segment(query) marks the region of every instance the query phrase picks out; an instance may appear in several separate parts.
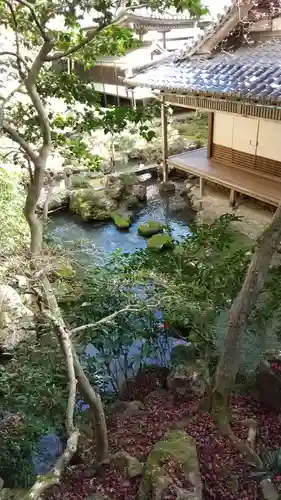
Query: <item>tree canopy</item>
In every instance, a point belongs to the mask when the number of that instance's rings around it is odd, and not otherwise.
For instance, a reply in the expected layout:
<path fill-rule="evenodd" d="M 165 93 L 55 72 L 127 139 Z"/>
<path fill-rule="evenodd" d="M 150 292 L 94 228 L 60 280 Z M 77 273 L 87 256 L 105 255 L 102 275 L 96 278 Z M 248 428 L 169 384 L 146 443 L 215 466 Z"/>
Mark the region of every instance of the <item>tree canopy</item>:
<path fill-rule="evenodd" d="M 106 110 L 102 109 L 95 93 L 93 85 L 84 83 L 74 74 L 68 74 L 64 65 L 66 59 L 76 60 L 86 68 L 93 66 L 98 55 L 121 55 L 138 44 L 130 29 L 118 26 L 115 20 L 118 13 L 142 7 L 161 10 L 173 7 L 178 11 L 188 10 L 191 16 L 197 18 L 207 10 L 201 6 L 201 0 L 153 0 L 147 3 L 132 0 L 122 1 L 87 0 L 80 2 L 67 0 L 63 1 L 40 0 L 35 2 L 24 0 L 1 0 L 0 5 L 1 28 L 5 28 L 10 41 L 7 49 L 0 51 L 0 70 L 6 78 L 5 90 L 1 108 L 1 126 L 3 133 L 15 142 L 23 155 L 20 160 L 29 166 L 30 180 L 25 210 L 25 214 L 31 231 L 31 250 L 36 253 L 40 250 L 42 238 L 42 227 L 36 215 L 36 207 L 45 179 L 46 162 L 50 154 L 55 149 L 63 150 L 66 157 L 79 158 L 95 168 L 98 164 L 97 157 L 90 154 L 83 136 L 98 128 L 103 128 L 107 132 L 115 132 L 122 129 L 131 121 L 141 124 L 141 131 L 149 140 L 153 136 L 146 123 L 151 110 L 147 108 L 140 110 L 126 110 L 122 109 Z M 58 113 L 50 103 L 50 98 L 60 98 L 66 107 Z M 81 22 L 87 18 L 92 28 L 84 29 Z M 13 80 L 12 90 L 7 91 L 7 80 Z M 57 63 L 61 64 L 59 72 L 57 69 Z"/>

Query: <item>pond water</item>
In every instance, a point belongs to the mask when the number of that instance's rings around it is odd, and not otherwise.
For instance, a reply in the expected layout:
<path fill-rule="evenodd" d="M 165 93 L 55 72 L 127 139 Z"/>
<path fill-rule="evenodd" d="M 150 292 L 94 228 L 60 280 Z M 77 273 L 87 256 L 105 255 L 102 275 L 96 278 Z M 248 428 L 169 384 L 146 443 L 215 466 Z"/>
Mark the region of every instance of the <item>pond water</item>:
<path fill-rule="evenodd" d="M 146 240 L 138 235 L 137 229 L 139 225 L 149 220 L 156 220 L 170 225 L 173 238 L 178 241 L 190 234 L 189 224 L 194 218 L 194 214 L 188 208 L 179 193 L 184 183 L 180 181 L 176 182 L 176 194 L 169 197 L 161 197 L 156 183 L 152 180 L 147 180 L 147 203 L 139 213 L 129 231 L 123 232 L 119 231 L 113 223 L 95 224 L 84 223 L 73 215 L 66 213 L 60 213 L 53 217 L 48 226 L 48 238 L 55 243 L 60 245 L 79 262 L 88 265 L 92 262 L 103 264 L 111 253 L 119 249 L 127 253 L 133 252 L 146 247 Z M 62 444 L 59 438 L 52 433 L 41 438 L 37 449 L 33 456 L 33 462 L 36 473 L 41 474 L 46 473 L 55 462 L 62 449 Z M 157 336 L 154 357 L 148 356 L 142 359 L 142 363 L 161 365 L 167 365 L 170 358 L 171 349 L 176 345 L 185 342 L 172 336 L 172 331 L 170 336 Z M 132 361 L 127 375 L 134 375 L 140 367 L 140 353 L 146 339 L 138 339 L 131 346 L 127 356 Z M 111 372 L 115 373 L 120 387 L 124 378 L 124 358 L 120 355 L 117 359 L 113 360 L 111 364 Z M 99 357 L 100 353 L 94 345 L 90 344 L 85 349 L 85 356 Z M 111 393 L 115 390 L 109 381 L 105 390 Z M 84 410 L 88 407 L 82 401 L 78 402 L 80 410 Z M 162 311 L 155 311 L 155 315 L 161 323 Z M 135 290 L 141 300 L 145 300 L 141 290 Z"/>
<path fill-rule="evenodd" d="M 118 230 L 114 224 L 110 222 L 99 224 L 84 223 L 78 218 L 68 213 L 61 213 L 53 217 L 48 228 L 48 238 L 55 243 L 60 245 L 67 250 L 79 261 L 96 261 L 98 264 L 104 262 L 111 253 L 119 249 L 125 252 L 130 253 L 146 247 L 146 240 L 142 237 L 138 235 L 137 229 L 139 225 L 149 220 L 156 220 L 166 224 L 170 224 L 172 235 L 175 240 L 185 237 L 190 233 L 189 228 L 189 224 L 194 218 L 194 214 L 185 204 L 179 193 L 184 183 L 180 181 L 176 183 L 177 189 L 175 195 L 170 197 L 160 197 L 158 187 L 155 181 L 149 180 L 144 183 L 147 185 L 147 203 L 139 213 L 133 223 L 129 230 L 125 232 Z"/>

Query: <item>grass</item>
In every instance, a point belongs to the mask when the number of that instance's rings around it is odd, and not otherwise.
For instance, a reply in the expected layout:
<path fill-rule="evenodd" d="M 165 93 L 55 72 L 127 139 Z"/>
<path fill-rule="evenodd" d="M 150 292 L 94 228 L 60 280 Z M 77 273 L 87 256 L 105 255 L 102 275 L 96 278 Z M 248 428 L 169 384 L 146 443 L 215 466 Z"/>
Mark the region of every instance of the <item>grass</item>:
<path fill-rule="evenodd" d="M 181 135 L 191 142 L 197 142 L 199 141 L 202 146 L 207 144 L 208 134 L 208 119 L 207 114 L 203 113 L 197 115 L 197 117 L 195 113 L 190 116 L 191 117 L 186 118 L 183 122 L 179 122 L 177 125 L 178 130 Z"/>

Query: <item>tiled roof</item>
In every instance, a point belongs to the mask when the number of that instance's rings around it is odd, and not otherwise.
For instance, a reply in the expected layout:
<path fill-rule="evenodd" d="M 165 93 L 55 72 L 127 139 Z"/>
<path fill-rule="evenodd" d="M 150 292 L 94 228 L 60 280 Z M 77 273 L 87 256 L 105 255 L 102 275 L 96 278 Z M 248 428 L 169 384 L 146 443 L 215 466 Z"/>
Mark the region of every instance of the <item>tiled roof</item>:
<path fill-rule="evenodd" d="M 141 86 L 167 91 L 187 93 L 202 93 L 209 95 L 234 96 L 249 99 L 262 99 L 274 102 L 281 102 L 281 39 L 274 39 L 268 41 L 246 44 L 232 53 L 221 52 L 212 56 L 194 56 L 181 61 L 172 54 L 168 59 L 150 67 L 145 71 L 130 79 L 129 82 Z"/>

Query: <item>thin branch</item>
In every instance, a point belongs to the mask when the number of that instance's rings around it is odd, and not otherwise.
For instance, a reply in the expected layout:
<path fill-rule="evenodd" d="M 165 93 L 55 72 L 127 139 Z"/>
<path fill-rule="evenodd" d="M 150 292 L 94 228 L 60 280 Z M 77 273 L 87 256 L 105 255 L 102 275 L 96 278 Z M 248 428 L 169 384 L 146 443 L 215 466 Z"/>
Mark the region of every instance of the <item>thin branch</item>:
<path fill-rule="evenodd" d="M 46 160 L 47 157 L 51 148 L 51 133 L 49 120 L 45 110 L 44 106 L 40 97 L 37 91 L 36 84 L 38 75 L 44 63 L 46 55 L 51 51 L 54 43 L 50 41 L 46 41 L 41 48 L 36 57 L 34 61 L 25 83 L 28 94 L 37 112 L 39 120 L 43 141 L 43 145 L 40 151 L 39 155 L 42 160 Z"/>
<path fill-rule="evenodd" d="M 19 37 L 18 30 L 18 25 L 13 5 L 10 1 L 6 0 L 4 0 L 5 3 L 8 7 L 11 13 L 12 18 L 13 20 L 16 43 L 16 47 L 17 59 L 18 72 L 21 79 L 24 80 L 25 76 L 23 71 L 22 70 L 20 56 L 21 58 L 20 51 Z"/>
<path fill-rule="evenodd" d="M 9 51 L 1 51 L 0 54 L 0 56 L 5 56 L 5 55 L 17 58 L 17 60 L 21 62 L 25 67 L 28 71 L 30 70 L 27 63 L 22 56 L 16 53 L 17 52 Z"/>
<path fill-rule="evenodd" d="M 116 24 L 116 21 L 115 21 L 106 25 L 102 24 L 99 26 L 88 31 L 86 38 L 66 51 L 64 52 L 58 52 L 52 55 L 47 55 L 44 61 L 54 61 L 62 59 L 67 57 L 78 51 L 84 47 L 93 40 L 95 36 L 103 30 L 108 28 Z M 133 10 L 148 6 L 150 3 L 144 3 L 137 6 L 133 6 L 124 10 L 122 13 L 123 16 L 131 10 Z"/>
<path fill-rule="evenodd" d="M 45 42 L 47 42 L 51 40 L 45 31 L 38 18 L 32 5 L 33 4 L 31 4 L 25 0 L 15 0 L 22 5 L 23 5 L 28 8 L 42 37 Z"/>
<path fill-rule="evenodd" d="M 23 86 L 23 82 L 21 82 L 18 86 L 13 89 L 3 100 L 1 104 L 1 107 L 4 108 L 7 103 L 16 93 L 20 91 L 21 87 Z"/>
<path fill-rule="evenodd" d="M 9 135 L 11 139 L 20 145 L 20 146 L 35 164 L 38 159 L 38 156 L 32 148 L 30 144 L 18 133 L 16 129 L 15 129 L 10 125 L 6 122 L 4 120 L 2 128 Z"/>
<path fill-rule="evenodd" d="M 110 322 L 116 317 L 121 314 L 125 312 L 138 312 L 142 309 L 140 308 L 134 308 L 130 306 L 126 306 L 126 307 L 120 310 L 116 311 L 110 315 L 101 319 L 101 320 L 97 321 L 97 322 L 84 325 L 74 328 L 71 332 L 71 334 L 76 334 L 87 329 L 91 328 L 95 328 L 102 324 L 105 324 Z"/>
<path fill-rule="evenodd" d="M 66 447 L 63 454 L 59 458 L 56 463 L 52 471 L 44 476 L 40 476 L 31 488 L 27 494 L 23 496 L 23 500 L 38 500 L 45 491 L 53 486 L 58 485 L 60 481 L 62 474 L 76 452 L 77 451 L 79 436 L 79 431 L 75 430 L 69 437 L 67 441 Z"/>
<path fill-rule="evenodd" d="M 68 51 L 62 52 L 58 52 L 52 55 L 48 55 L 45 57 L 45 61 L 56 61 L 67 57 L 74 53 L 75 53 L 81 49 L 93 40 L 97 33 L 103 29 L 103 26 L 102 28 L 98 28 L 89 33 L 85 39 L 67 50 Z M 105 26 L 108 27 L 110 26 Z"/>

